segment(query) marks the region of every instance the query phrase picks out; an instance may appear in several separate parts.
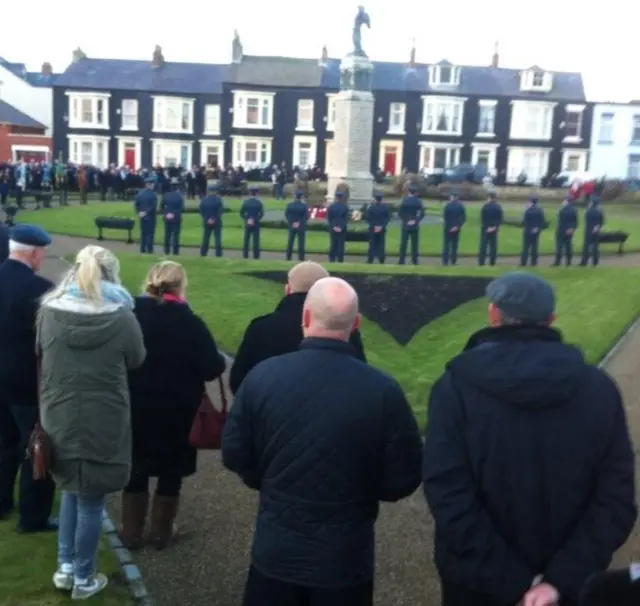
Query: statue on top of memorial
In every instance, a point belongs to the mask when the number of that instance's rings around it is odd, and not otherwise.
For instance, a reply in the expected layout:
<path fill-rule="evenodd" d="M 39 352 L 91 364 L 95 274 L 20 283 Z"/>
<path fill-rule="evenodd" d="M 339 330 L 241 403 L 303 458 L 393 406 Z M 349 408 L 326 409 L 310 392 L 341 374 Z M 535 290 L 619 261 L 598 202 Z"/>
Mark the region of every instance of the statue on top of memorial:
<path fill-rule="evenodd" d="M 371 25 L 369 16 L 364 7 L 361 4 L 358 8 L 358 12 L 354 20 L 353 35 L 353 43 L 354 47 L 353 54 L 367 57 L 362 47 L 362 38 L 361 29 L 364 24 L 370 29 Z"/>

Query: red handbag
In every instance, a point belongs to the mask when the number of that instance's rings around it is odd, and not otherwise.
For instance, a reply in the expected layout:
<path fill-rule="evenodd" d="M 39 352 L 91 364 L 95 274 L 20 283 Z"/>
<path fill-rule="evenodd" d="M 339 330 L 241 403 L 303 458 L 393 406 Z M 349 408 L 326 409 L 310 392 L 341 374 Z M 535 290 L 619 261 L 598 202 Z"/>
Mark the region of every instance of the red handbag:
<path fill-rule="evenodd" d="M 31 462 L 33 473 L 33 479 L 37 481 L 45 479 L 49 474 L 53 465 L 54 455 L 53 445 L 51 440 L 42 427 L 39 417 L 30 435 L 27 447 L 27 455 Z M 37 369 L 38 397 L 39 397 L 41 378 L 41 353 L 37 350 Z"/>
<path fill-rule="evenodd" d="M 221 410 L 216 409 L 208 396 L 206 392 L 203 394 L 199 408 L 195 416 L 189 435 L 189 444 L 193 447 L 199 450 L 219 450 L 221 446 L 223 429 L 227 419 L 228 413 L 228 407 L 227 398 L 221 376 L 218 380 L 219 383 L 222 406 Z"/>

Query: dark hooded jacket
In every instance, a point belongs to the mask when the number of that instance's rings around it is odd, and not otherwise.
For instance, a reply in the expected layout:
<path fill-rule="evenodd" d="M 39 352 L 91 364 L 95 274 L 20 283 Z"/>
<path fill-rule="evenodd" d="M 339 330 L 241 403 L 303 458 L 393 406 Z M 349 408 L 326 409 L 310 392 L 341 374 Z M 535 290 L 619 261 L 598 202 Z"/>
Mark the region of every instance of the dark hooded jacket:
<path fill-rule="evenodd" d="M 473 336 L 462 354 L 453 359 L 433 388 L 430 399 L 423 467 L 424 491 L 436 524 L 435 559 L 442 580 L 477 592 L 478 602 L 509 606 L 518 603 L 539 573 L 570 603 L 574 603 L 589 575 L 607 568 L 614 552 L 623 544 L 633 527 L 636 516 L 634 481 L 634 457 L 620 393 L 609 375 L 586 363 L 579 349 L 563 343 L 559 332 L 543 326 L 486 328 Z"/>

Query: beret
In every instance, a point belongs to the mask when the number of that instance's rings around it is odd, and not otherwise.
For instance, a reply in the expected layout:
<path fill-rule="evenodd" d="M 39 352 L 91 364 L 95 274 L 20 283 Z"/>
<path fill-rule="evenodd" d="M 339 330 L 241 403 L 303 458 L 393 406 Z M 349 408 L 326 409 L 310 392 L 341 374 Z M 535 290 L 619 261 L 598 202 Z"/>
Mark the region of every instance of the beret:
<path fill-rule="evenodd" d="M 248 189 L 249 192 L 253 192 L 254 193 L 259 191 L 259 187 L 255 186 L 250 186 Z"/>
<path fill-rule="evenodd" d="M 156 178 L 153 176 L 149 176 L 144 179 L 145 184 L 146 183 L 154 183 L 156 182 Z"/>
<path fill-rule="evenodd" d="M 218 184 L 216 183 L 211 183 L 207 185 L 207 190 L 210 191 L 214 191 L 218 190 Z"/>
<path fill-rule="evenodd" d="M 45 247 L 51 244 L 51 239 L 48 233 L 40 227 L 36 225 L 21 224 L 15 226 L 10 229 L 9 236 L 10 240 L 26 246 L 41 247 Z"/>
<path fill-rule="evenodd" d="M 379 191 L 374 191 L 373 196 L 376 199 L 382 199 L 384 196 L 383 192 Z"/>
<path fill-rule="evenodd" d="M 334 198 L 340 198 L 344 197 L 344 192 L 340 191 L 336 191 L 335 194 Z"/>
<path fill-rule="evenodd" d="M 524 323 L 540 323 L 548 320 L 555 310 L 555 295 L 553 287 L 544 279 L 536 275 L 525 272 L 510 272 L 494 280 L 487 286 L 486 295 L 494 305 L 512 319 Z"/>

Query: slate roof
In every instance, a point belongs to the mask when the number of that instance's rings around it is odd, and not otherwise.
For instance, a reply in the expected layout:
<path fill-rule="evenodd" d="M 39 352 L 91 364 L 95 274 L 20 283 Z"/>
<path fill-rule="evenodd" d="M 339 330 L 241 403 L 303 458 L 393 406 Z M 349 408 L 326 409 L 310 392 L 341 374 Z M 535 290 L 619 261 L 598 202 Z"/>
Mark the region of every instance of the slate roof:
<path fill-rule="evenodd" d="M 228 82 L 236 84 L 299 88 L 317 88 L 321 86 L 323 78 L 323 67 L 319 64 L 318 60 L 282 57 L 256 56 L 250 56 L 244 55 L 241 63 L 230 65 Z"/>
<path fill-rule="evenodd" d="M 44 125 L 5 102 L 0 99 L 0 124 L 8 124 L 14 126 L 19 126 L 46 130 L 46 126 Z"/>
<path fill-rule="evenodd" d="M 26 65 L 23 63 L 10 62 L 0 56 L 0 65 L 8 70 L 18 77 L 24 80 L 34 87 L 51 87 L 55 82 L 59 75 L 60 74 L 46 74 L 39 72 L 30 72 L 26 69 Z"/>
<path fill-rule="evenodd" d="M 222 83 L 228 80 L 229 65 L 166 62 L 160 67 L 154 67 L 151 61 L 135 60 L 103 59 L 84 58 L 72 64 L 57 78 L 55 86 L 96 90 L 120 90 L 188 94 L 218 94 L 222 92 Z"/>

